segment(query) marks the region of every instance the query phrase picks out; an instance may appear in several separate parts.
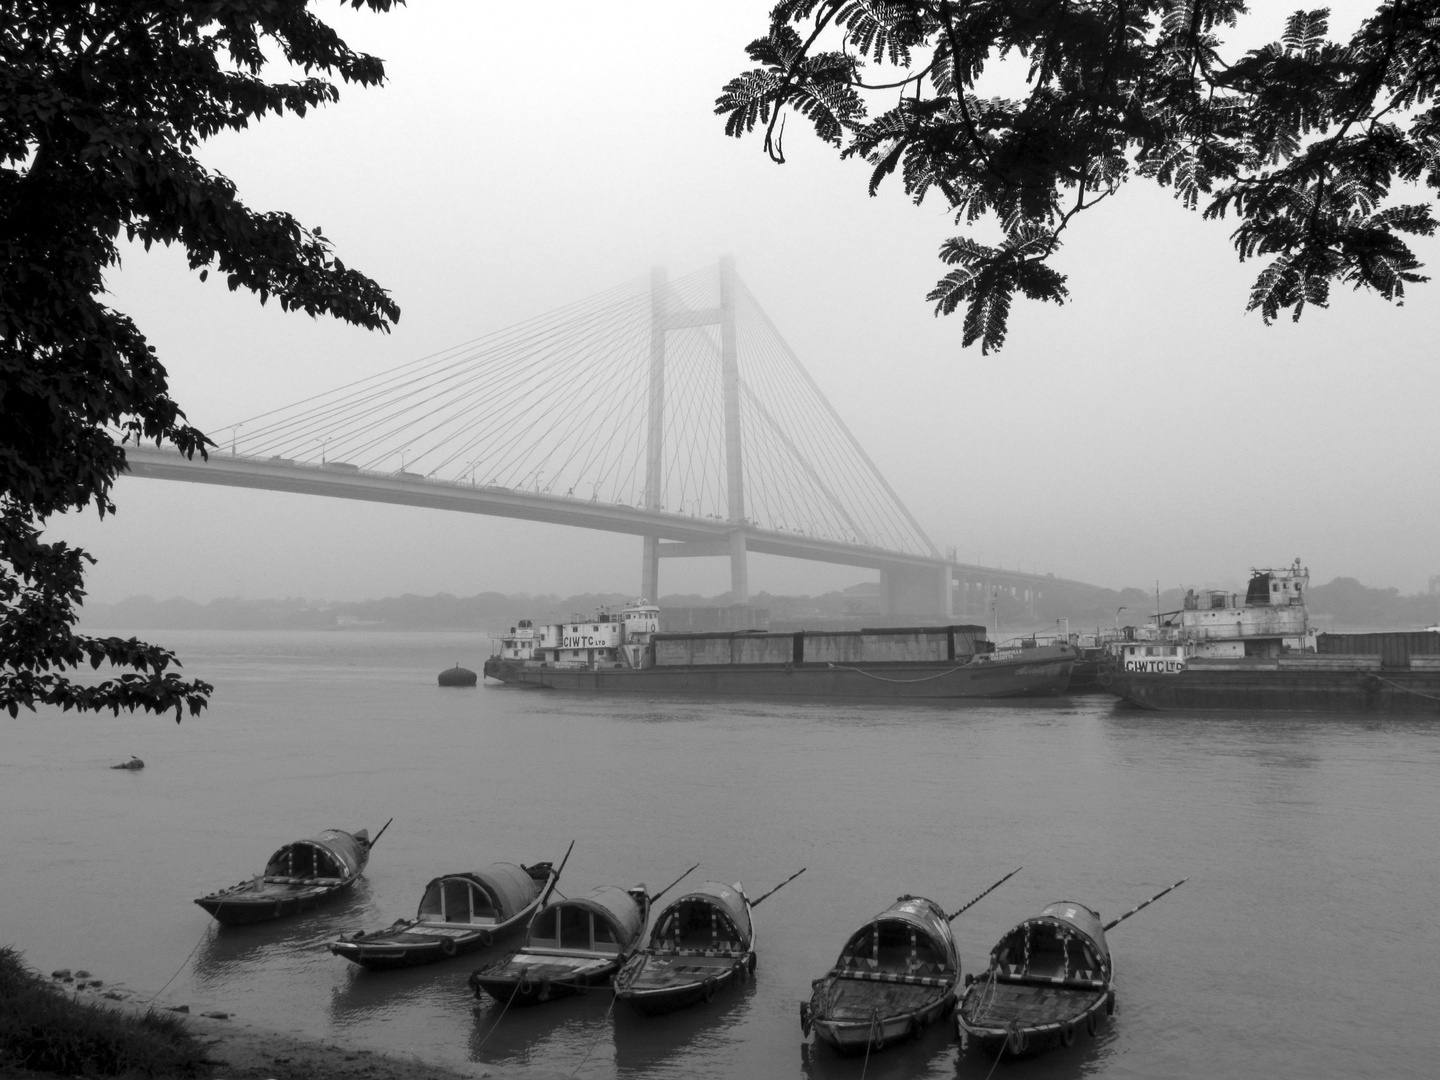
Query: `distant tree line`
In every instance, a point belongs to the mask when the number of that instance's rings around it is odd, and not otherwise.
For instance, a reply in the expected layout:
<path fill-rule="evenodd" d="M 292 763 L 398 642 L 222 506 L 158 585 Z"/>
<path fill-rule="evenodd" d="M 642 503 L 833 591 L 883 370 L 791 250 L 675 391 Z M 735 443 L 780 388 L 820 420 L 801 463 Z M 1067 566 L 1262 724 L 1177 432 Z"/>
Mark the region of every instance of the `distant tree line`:
<path fill-rule="evenodd" d="M 124 632 L 158 629 L 292 630 L 354 629 L 495 631 L 507 628 L 521 618 L 560 622 L 576 615 L 586 618 L 600 606 L 617 607 L 635 598 L 627 593 L 588 593 L 569 596 L 498 593 L 493 591 L 462 598 L 446 592 L 423 597 L 415 594 L 352 602 L 330 602 L 301 599 L 217 599 L 204 604 L 180 598 L 131 597 L 114 604 L 88 603 L 84 609 L 85 622 L 93 627 Z M 1069 619 L 1071 631 L 1147 623 L 1157 608 L 1156 593 L 1135 588 L 1081 591 L 1055 586 L 1034 600 L 1002 594 L 979 608 L 957 610 L 954 621 L 982 623 L 993 628 L 996 615 L 1003 635 L 1049 630 L 1058 620 Z M 1398 589 L 1365 586 L 1354 578 L 1340 577 L 1310 590 L 1310 612 L 1321 628 L 1346 629 L 1418 628 L 1440 620 L 1440 595 L 1401 595 Z M 851 591 L 812 596 L 780 596 L 761 593 L 752 598 L 752 606 L 768 611 L 771 621 L 825 623 L 884 621 Z M 662 609 L 724 605 L 729 598 L 674 593 L 659 598 Z M 1184 589 L 1169 589 L 1159 593 L 1159 610 L 1172 611 L 1182 606 Z"/>

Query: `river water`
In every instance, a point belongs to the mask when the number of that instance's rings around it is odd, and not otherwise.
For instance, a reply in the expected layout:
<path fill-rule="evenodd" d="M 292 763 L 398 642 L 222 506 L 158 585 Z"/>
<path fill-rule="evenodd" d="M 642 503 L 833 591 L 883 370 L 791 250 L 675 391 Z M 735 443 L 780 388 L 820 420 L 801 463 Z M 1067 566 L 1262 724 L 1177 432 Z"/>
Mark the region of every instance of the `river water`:
<path fill-rule="evenodd" d="M 1440 886 L 1440 723 L 1412 718 L 1209 717 L 1133 712 L 1100 697 L 955 706 L 621 698 L 497 687 L 442 691 L 435 673 L 457 661 L 477 670 L 489 643 L 479 635 L 358 632 L 156 633 L 217 691 L 201 718 L 26 715 L 5 722 L 0 751 L 0 943 L 17 945 L 37 968 L 79 967 L 148 997 L 175 976 L 159 1002 L 232 1012 L 259 1024 L 455 1065 L 595 1077 L 988 1077 L 992 1061 L 961 1049 L 947 1024 L 868 1060 L 840 1058 L 801 1039 L 797 1007 L 855 927 L 907 892 L 957 907 L 1017 865 L 1025 869 L 954 923 L 966 971 L 981 971 L 990 946 L 1009 926 L 1058 898 L 1081 900 L 1110 918 L 1184 876 L 1189 883 L 1112 931 L 1120 1009 L 1096 1039 L 996 1071 L 1011 1077 L 1432 1076 L 1440 1046 L 1433 993 L 1440 984 L 1440 934 L 1428 915 Z M 809 871 L 758 908 L 758 978 L 691 1011 L 653 1020 L 630 1015 L 604 991 L 510 1013 L 469 996 L 464 980 L 484 954 L 399 973 L 365 973 L 323 948 L 334 935 L 411 916 L 430 877 L 494 861 L 557 860 L 576 842 L 560 888 L 570 894 L 601 884 L 661 886 L 699 860 L 698 878 L 743 882 L 754 896 L 803 866 Z M 352 896 L 316 913 L 258 927 L 219 929 L 190 899 L 258 872 L 274 847 L 327 827 L 375 830 L 395 817 Z M 134 753 L 147 762 L 140 773 L 106 768 Z"/>

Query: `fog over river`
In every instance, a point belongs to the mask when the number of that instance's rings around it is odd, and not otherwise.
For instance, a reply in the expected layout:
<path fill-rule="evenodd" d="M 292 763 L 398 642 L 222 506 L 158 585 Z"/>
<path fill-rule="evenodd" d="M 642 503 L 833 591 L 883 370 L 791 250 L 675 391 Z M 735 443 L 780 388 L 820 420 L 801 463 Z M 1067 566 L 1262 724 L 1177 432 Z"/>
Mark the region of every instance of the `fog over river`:
<path fill-rule="evenodd" d="M 1440 940 L 1428 911 L 1440 889 L 1440 724 L 1424 719 L 1221 717 L 1138 713 L 1098 697 L 953 706 L 602 697 L 502 688 L 439 690 L 435 673 L 457 661 L 478 670 L 489 642 L 468 634 L 170 632 L 163 637 L 217 693 L 201 718 L 31 716 L 5 721 L 0 780 L 0 944 L 16 944 L 38 968 L 76 967 L 149 996 L 182 968 L 159 1002 L 233 1012 L 255 1023 L 438 1061 L 605 1077 L 988 1077 L 993 1062 L 961 1048 L 948 1024 L 869 1059 L 842 1059 L 801 1039 L 797 1007 L 858 925 L 907 892 L 956 908 L 1017 865 L 1025 869 L 954 923 L 965 971 L 980 971 L 996 938 L 1053 899 L 1078 899 L 1110 918 L 1183 876 L 1190 882 L 1112 932 L 1120 1009 L 1098 1037 L 1025 1063 L 1001 1062 L 996 1077 L 1418 1076 L 1433 1071 L 1440 1045 L 1434 1014 Z M 756 895 L 805 865 L 809 871 L 757 909 L 758 978 L 690 1011 L 651 1020 L 629 1014 L 602 991 L 508 1014 L 465 989 L 475 956 L 399 973 L 366 973 L 325 950 L 334 935 L 411 916 L 430 877 L 495 861 L 557 860 L 576 842 L 559 888 L 568 896 L 600 884 L 661 886 L 698 860 L 697 878 L 742 882 Z M 328 827 L 375 830 L 394 817 L 351 897 L 317 913 L 250 928 L 220 929 L 190 900 L 255 873 L 279 844 Z M 107 769 L 134 753 L 147 762 L 140 773 Z"/>

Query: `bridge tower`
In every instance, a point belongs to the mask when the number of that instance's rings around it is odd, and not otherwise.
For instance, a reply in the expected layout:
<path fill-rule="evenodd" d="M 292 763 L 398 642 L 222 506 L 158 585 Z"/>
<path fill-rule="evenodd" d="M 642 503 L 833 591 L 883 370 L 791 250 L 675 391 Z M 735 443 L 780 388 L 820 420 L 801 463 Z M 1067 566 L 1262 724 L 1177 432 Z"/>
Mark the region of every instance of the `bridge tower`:
<path fill-rule="evenodd" d="M 651 308 L 645 508 L 663 510 L 666 364 L 666 335 L 669 330 L 712 325 L 720 328 L 721 389 L 723 402 L 728 534 L 726 546 L 677 543 L 662 544 L 659 535 L 643 536 L 641 594 L 653 602 L 659 596 L 659 562 L 662 557 L 685 555 L 726 555 L 730 558 L 732 603 L 745 604 L 749 600 L 739 371 L 736 326 L 736 282 L 733 256 L 722 256 L 719 265 L 719 307 L 710 309 L 689 309 L 680 304 L 669 291 L 667 269 L 656 266 L 651 273 Z"/>

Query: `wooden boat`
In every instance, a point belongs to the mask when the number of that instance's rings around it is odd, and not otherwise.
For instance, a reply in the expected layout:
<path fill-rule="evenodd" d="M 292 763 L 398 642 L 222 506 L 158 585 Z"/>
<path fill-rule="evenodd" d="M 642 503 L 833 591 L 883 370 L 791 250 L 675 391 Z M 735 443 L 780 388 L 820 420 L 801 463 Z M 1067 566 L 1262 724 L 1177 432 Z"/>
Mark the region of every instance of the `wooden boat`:
<path fill-rule="evenodd" d="M 696 868 L 692 867 L 659 893 L 650 896 L 643 884 L 627 889 L 607 885 L 544 907 L 532 920 L 522 949 L 473 972 L 468 981 L 477 998 L 484 991 L 507 1006 L 537 1004 L 607 984 L 640 946 L 650 905 Z"/>
<path fill-rule="evenodd" d="M 916 1036 L 954 1007 L 961 965 L 948 917 L 939 905 L 928 899 L 906 895 L 852 934 L 830 972 L 812 983 L 812 999 L 801 1006 L 801 1029 L 808 1035 L 812 1026 L 818 1039 L 844 1054 L 877 1051 L 903 1038 Z"/>
<path fill-rule="evenodd" d="M 352 887 L 366 866 L 371 848 L 389 825 L 388 821 L 372 842 L 363 828 L 354 834 L 338 830 L 325 830 L 316 836 L 286 844 L 270 857 L 262 874 L 193 901 L 224 925 L 240 925 L 266 921 L 309 910 L 343 895 Z"/>
<path fill-rule="evenodd" d="M 722 987 L 753 974 L 756 967 L 755 936 L 752 909 L 804 872 L 804 868 L 752 902 L 739 883 L 731 885 L 707 881 L 679 897 L 665 908 L 656 919 L 646 949 L 635 956 L 616 974 L 616 996 L 644 1014 L 655 1015 L 711 1001 Z"/>
<path fill-rule="evenodd" d="M 575 897 L 551 904 L 534 917 L 521 950 L 473 972 L 468 981 L 478 998 L 482 991 L 508 1005 L 532 1005 L 584 991 L 588 987 L 604 985 L 635 951 L 642 938 L 649 901 L 644 885 L 625 890 L 614 886 L 602 886 Z"/>
<path fill-rule="evenodd" d="M 478 870 L 439 876 L 427 884 L 415 919 L 402 919 L 379 931 L 359 931 L 331 943 L 330 951 L 370 970 L 388 970 L 430 963 L 489 947 L 497 939 L 528 922 L 559 877 L 552 863 L 543 862 L 528 866 L 497 862 Z"/>
<path fill-rule="evenodd" d="M 1184 879 L 1105 925 L 1095 910 L 1073 901 L 1054 902 L 1007 932 L 992 951 L 989 968 L 983 976 L 969 980 L 956 1019 L 957 1031 L 991 1056 L 1025 1057 L 1056 1046 L 1071 1047 L 1082 1029 L 1092 1038 L 1115 1009 L 1114 964 L 1105 934 L 1116 925 L 1184 883 Z"/>
<path fill-rule="evenodd" d="M 1025 920 L 1006 933 L 992 951 L 988 972 L 968 983 L 957 1017 L 957 1028 L 991 1056 L 1027 1056 L 1056 1045 L 1070 1046 L 1082 1029 L 1092 1037 L 1114 1008 L 1114 967 L 1099 914 L 1083 904 L 1063 900 L 1046 906 L 1037 917 Z"/>
<path fill-rule="evenodd" d="M 706 881 L 668 905 L 656 920 L 647 949 L 633 957 L 616 976 L 616 997 L 646 1014 L 663 1013 L 713 999 L 718 989 L 753 972 L 756 963 L 751 905 L 741 886 Z"/>

